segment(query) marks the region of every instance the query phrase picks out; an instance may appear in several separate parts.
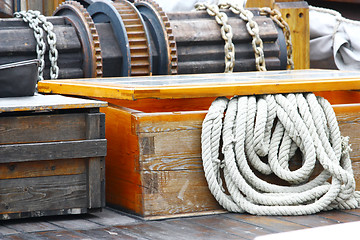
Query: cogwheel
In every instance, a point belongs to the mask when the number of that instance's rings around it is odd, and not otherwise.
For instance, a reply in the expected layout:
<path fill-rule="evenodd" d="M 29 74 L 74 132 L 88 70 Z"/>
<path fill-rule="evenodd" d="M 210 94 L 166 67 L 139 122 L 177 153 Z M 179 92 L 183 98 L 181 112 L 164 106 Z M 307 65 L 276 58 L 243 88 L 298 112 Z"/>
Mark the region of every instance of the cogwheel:
<path fill-rule="evenodd" d="M 147 36 L 145 27 L 140 14 L 132 3 L 124 0 L 117 0 L 112 3 L 120 15 L 124 24 L 129 42 L 131 62 L 131 76 L 141 76 L 152 75 L 152 67 L 151 58 L 150 47 Z"/>
<path fill-rule="evenodd" d="M 57 7 L 53 14 L 55 16 L 62 16 L 67 17 L 74 27 L 79 35 L 81 44 L 82 44 L 84 57 L 84 77 L 93 77 L 98 78 L 102 77 L 103 73 L 102 57 L 101 53 L 101 49 L 99 36 L 94 23 L 92 19 L 87 11 L 79 2 L 73 1 L 66 1 Z"/>
<path fill-rule="evenodd" d="M 166 14 L 162 9 L 155 1 L 151 0 L 135 0 L 135 7 L 139 4 L 146 4 L 147 7 L 152 7 L 158 15 L 158 18 L 161 19 L 163 29 L 165 30 L 167 37 L 165 40 L 167 43 L 168 56 L 169 64 L 169 74 L 177 74 L 178 72 L 178 60 L 176 43 L 170 23 L 169 19 Z"/>

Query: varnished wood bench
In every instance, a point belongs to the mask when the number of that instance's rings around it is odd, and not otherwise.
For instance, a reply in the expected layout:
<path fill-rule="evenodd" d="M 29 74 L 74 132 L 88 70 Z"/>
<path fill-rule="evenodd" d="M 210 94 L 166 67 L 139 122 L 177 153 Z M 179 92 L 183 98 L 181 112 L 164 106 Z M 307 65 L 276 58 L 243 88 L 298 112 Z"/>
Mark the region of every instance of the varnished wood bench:
<path fill-rule="evenodd" d="M 222 211 L 208 189 L 202 168 L 200 143 L 201 125 L 211 103 L 217 96 L 224 96 L 316 91 L 318 95 L 328 96 L 334 107 L 343 136 L 349 136 L 353 151 L 351 155 L 357 182 L 360 183 L 360 108 L 360 101 L 358 89 L 360 89 L 360 73 L 319 70 L 302 70 L 304 71 L 255 72 L 227 74 L 211 74 L 149 77 L 92 79 L 53 81 L 44 81 L 39 83 L 39 91 L 46 93 L 56 93 L 97 98 L 109 102 L 109 107 L 102 110 L 106 115 L 106 137 L 108 141 L 108 154 L 106 158 L 106 200 L 109 205 L 135 213 L 147 219 L 212 213 Z"/>

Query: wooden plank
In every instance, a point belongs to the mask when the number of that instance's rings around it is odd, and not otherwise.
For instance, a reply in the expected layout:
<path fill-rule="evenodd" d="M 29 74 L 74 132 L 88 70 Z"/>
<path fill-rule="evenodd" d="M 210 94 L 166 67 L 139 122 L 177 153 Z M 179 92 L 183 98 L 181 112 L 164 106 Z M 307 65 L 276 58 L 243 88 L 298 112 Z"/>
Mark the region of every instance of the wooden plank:
<path fill-rule="evenodd" d="M 143 193 L 144 216 L 149 216 L 164 215 L 184 213 L 197 212 L 222 209 L 218 204 L 211 194 L 209 190 L 202 170 L 187 170 L 185 171 L 142 171 Z"/>
<path fill-rule="evenodd" d="M 133 218 L 120 212 L 116 211 L 112 209 L 108 208 L 104 207 L 101 212 L 92 213 L 85 218 L 90 221 L 98 224 L 104 226 L 127 225 L 139 223 L 140 220 L 136 218 Z"/>
<path fill-rule="evenodd" d="M 104 159 L 102 158 L 89 158 L 88 161 L 88 170 L 87 174 L 88 178 L 88 192 L 89 208 L 100 208 L 105 206 L 105 202 L 103 196 L 105 196 L 104 180 L 104 170 L 105 172 L 104 165 Z"/>
<path fill-rule="evenodd" d="M 355 90 L 360 89 L 360 74 L 357 72 L 349 72 L 333 70 L 295 70 L 293 71 L 282 71 L 252 72 L 225 74 L 201 74 L 173 76 L 139 77 L 135 81 L 131 78 L 117 78 L 95 79 L 48 81 L 41 81 L 38 86 L 40 92 L 49 93 L 56 93 L 76 95 L 100 98 L 105 98 L 124 99 L 131 100 L 151 98 L 168 99 L 191 98 L 261 94 L 268 94 L 298 92 L 321 91 Z"/>
<path fill-rule="evenodd" d="M 101 118 L 105 117 L 104 116 L 104 114 L 94 113 L 90 113 L 92 114 L 87 114 L 86 119 L 86 139 L 97 139 L 101 138 L 102 132 L 100 131 L 105 130 L 100 127 L 101 123 Z"/>
<path fill-rule="evenodd" d="M 266 216 L 257 216 L 246 214 L 230 214 L 226 216 L 230 217 L 229 218 L 243 222 L 254 225 L 263 229 L 268 230 L 274 232 L 279 232 L 292 231 L 306 228 L 307 227 L 299 224 L 286 221 L 274 217 Z"/>
<path fill-rule="evenodd" d="M 139 236 L 134 236 L 130 233 L 128 233 L 117 228 L 103 228 L 101 229 L 86 230 L 76 231 L 77 232 L 78 232 L 84 235 L 84 236 L 88 236 L 89 240 L 90 238 L 99 239 L 112 239 L 116 240 L 120 239 L 127 240 L 143 240 L 147 239 Z"/>
<path fill-rule="evenodd" d="M 132 112 L 119 107 L 110 106 L 100 110 L 106 114 L 106 137 L 108 140 L 108 149 L 106 159 L 106 167 L 105 171 L 106 181 L 106 198 L 107 204 L 123 208 L 141 215 L 143 211 L 142 208 L 142 193 L 138 159 L 139 155 L 138 142 L 138 138 L 132 129 Z"/>
<path fill-rule="evenodd" d="M 46 160 L 61 159 L 76 158 L 97 157 L 101 157 L 106 155 L 106 139 L 100 139 L 98 140 L 68 141 L 62 142 L 31 143 L 27 144 L 22 144 L 0 145 L 0 163 L 18 162 L 35 161 Z"/>
<path fill-rule="evenodd" d="M 80 240 L 87 239 L 90 237 L 80 232 L 71 231 L 65 230 L 61 231 L 50 231 L 35 233 L 31 235 L 35 238 L 33 239 L 54 239 L 71 240 L 78 239 Z"/>
<path fill-rule="evenodd" d="M 354 90 L 352 91 L 328 91 L 318 92 L 314 92 L 315 95 L 323 97 L 327 100 L 332 104 L 352 104 L 359 103 L 360 97 L 360 91 L 356 91 Z"/>
<path fill-rule="evenodd" d="M 64 208 L 56 210 L 40 210 L 28 212 L 24 212 L 8 213 L 1 215 L 1 219 L 5 220 L 14 219 L 20 219 L 24 218 L 25 219 L 42 217 L 51 216 L 71 215 L 75 215 L 89 213 L 89 209 L 87 208 L 78 208 L 74 207 L 76 208 Z"/>
<path fill-rule="evenodd" d="M 358 162 L 360 161 L 360 136 L 359 132 L 360 128 L 360 104 L 340 104 L 338 105 L 333 105 L 333 108 L 336 114 L 336 115 L 341 133 L 342 136 L 349 136 L 350 138 L 349 142 L 351 145 L 352 151 L 350 152 L 350 156 L 353 162 L 354 172 L 356 178 L 360 178 L 360 171 Z"/>
<path fill-rule="evenodd" d="M 329 212 L 324 212 L 318 213 L 318 216 L 325 217 L 323 218 L 334 220 L 338 222 L 339 223 L 345 223 L 357 221 L 360 221 L 360 216 L 354 215 L 345 211 L 327 211 Z"/>
<path fill-rule="evenodd" d="M 34 232 L 51 231 L 60 230 L 60 227 L 57 226 L 45 221 L 40 221 L 32 219 L 23 219 L 25 220 L 9 221 L 5 222 L 5 226 L 12 229 L 16 230 L 17 232 L 28 233 Z"/>
<path fill-rule="evenodd" d="M 191 111 L 208 110 L 211 104 L 216 98 L 211 97 L 209 98 L 200 98 L 178 99 L 139 99 L 135 101 L 107 98 L 100 98 L 99 100 L 108 102 L 115 105 L 137 110 L 146 113 L 172 112 Z"/>
<path fill-rule="evenodd" d="M 209 217 L 193 218 L 188 220 L 190 223 L 197 224 L 208 227 L 212 229 L 219 231 L 230 233 L 238 236 L 244 239 L 253 239 L 257 236 L 268 234 L 273 232 L 256 226 L 245 222 L 240 222 L 234 219 L 226 217 L 230 214 L 223 214 L 221 215 L 217 215 Z"/>
<path fill-rule="evenodd" d="M 50 115 L 37 115 L 25 116 L 3 117 L 0 118 L 0 144 L 25 143 L 44 142 L 53 141 L 80 140 L 85 139 L 85 120 L 86 114 L 58 114 L 54 115 L 48 114 Z"/>
<path fill-rule="evenodd" d="M 38 94 L 34 96 L 24 97 L 20 97 L 2 98 L 0 101 L 0 113 L 3 112 L 31 111 L 39 111 L 59 109 L 66 109 L 89 108 L 93 108 L 106 107 L 108 103 L 94 100 L 90 100 L 78 98 L 74 98 L 57 95 L 42 95 Z"/>
<path fill-rule="evenodd" d="M 309 12 L 308 5 L 305 1 L 297 0 L 248 0 L 246 3 L 246 7 L 251 8 L 255 8 L 268 7 L 274 9 L 274 8 L 280 11 L 284 20 L 288 23 L 290 29 L 293 48 L 293 58 L 295 69 L 308 69 L 310 66 L 310 37 L 309 16 Z"/>
<path fill-rule="evenodd" d="M 308 5 L 306 1 L 277 1 L 273 7 L 281 12 L 282 16 L 289 26 L 291 34 L 291 39 L 293 47 L 293 57 L 294 65 L 295 69 L 306 69 L 310 68 L 310 33 L 309 14 L 309 10 Z"/>
<path fill-rule="evenodd" d="M 338 224 L 330 226 L 326 226 L 317 228 L 307 229 L 302 230 L 275 234 L 264 236 L 257 238 L 257 240 L 277 240 L 300 239 L 315 239 L 319 237 L 326 239 L 340 239 L 355 240 L 359 238 L 357 231 L 360 225 L 360 222 L 351 222 L 353 223 Z"/>
<path fill-rule="evenodd" d="M 60 159 L 56 160 L 42 161 L 30 162 L 6 163 L 0 164 L 0 179 L 28 178 L 31 177 L 53 176 L 60 175 L 66 175 L 81 174 L 86 172 L 86 159 Z"/>
<path fill-rule="evenodd" d="M 286 216 L 276 217 L 282 220 L 299 224 L 310 228 L 313 227 L 317 227 L 329 225 L 338 223 L 337 222 L 337 221 L 329 219 L 324 218 L 315 214 L 315 215 L 295 216 Z"/>
<path fill-rule="evenodd" d="M 6 220 L 6 214 L 20 212 L 28 212 L 46 210 L 51 210 L 77 207 L 80 208 L 87 208 L 88 204 L 87 202 L 86 185 L 86 174 L 78 174 L 80 175 L 58 176 L 40 177 L 34 178 L 12 179 L 0 180 L 0 195 L 1 201 L 0 208 L 1 218 Z"/>

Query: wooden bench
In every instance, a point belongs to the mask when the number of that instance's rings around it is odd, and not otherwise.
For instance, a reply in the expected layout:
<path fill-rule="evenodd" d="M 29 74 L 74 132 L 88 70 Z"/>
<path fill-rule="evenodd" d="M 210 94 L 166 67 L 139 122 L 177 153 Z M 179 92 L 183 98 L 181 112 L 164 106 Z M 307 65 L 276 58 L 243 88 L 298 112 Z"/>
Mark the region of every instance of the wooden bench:
<path fill-rule="evenodd" d="M 105 102 L 72 98 L 56 95 L 48 96 L 37 95 L 29 97 L 0 98 L 0 220 L 55 215 L 78 214 L 98 210 L 105 206 L 105 180 L 104 173 L 106 149 L 104 114 L 99 112 L 99 108 L 107 106 Z"/>
<path fill-rule="evenodd" d="M 330 96 L 330 102 L 335 102 L 334 107 L 343 136 L 350 136 L 353 152 L 351 153 L 356 180 L 360 184 L 360 95 L 356 89 L 360 89 L 360 73 L 319 70 L 299 70 L 297 71 L 257 72 L 226 74 L 212 74 L 123 78 L 88 79 L 54 81 L 43 81 L 39 83 L 39 91 L 46 93 L 57 93 L 98 98 L 109 102 L 109 107 L 102 109 L 106 116 L 106 137 L 108 141 L 108 154 L 106 158 L 106 201 L 108 205 L 135 213 L 147 219 L 163 218 L 184 215 L 208 214 L 222 211 L 208 189 L 202 168 L 200 135 L 202 122 L 212 101 L 218 96 L 225 96 L 315 91 L 319 94 Z M 353 97 L 342 99 L 345 94 Z"/>

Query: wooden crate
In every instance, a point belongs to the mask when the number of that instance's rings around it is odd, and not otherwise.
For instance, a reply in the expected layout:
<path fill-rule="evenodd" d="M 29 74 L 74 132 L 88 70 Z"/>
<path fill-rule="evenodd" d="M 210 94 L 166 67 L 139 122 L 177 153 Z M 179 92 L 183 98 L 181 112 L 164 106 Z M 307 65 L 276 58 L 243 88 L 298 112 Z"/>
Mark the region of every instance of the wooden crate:
<path fill-rule="evenodd" d="M 214 199 L 208 189 L 202 168 L 200 142 L 201 124 L 212 101 L 218 96 L 231 96 L 237 94 L 257 94 L 295 92 L 302 92 L 312 90 L 330 96 L 329 90 L 335 90 L 344 95 L 354 93 L 354 98 L 342 100 L 333 95 L 330 100 L 339 103 L 335 108 L 342 133 L 351 137 L 353 165 L 357 180 L 360 184 L 360 148 L 360 106 L 357 92 L 348 89 L 360 89 L 360 74 L 329 71 L 309 71 L 254 73 L 218 74 L 128 78 L 116 78 L 54 81 L 43 81 L 39 83 L 39 91 L 50 93 L 59 93 L 95 97 L 109 102 L 109 107 L 102 110 L 106 115 L 106 137 L 108 141 L 108 154 L 106 158 L 106 200 L 108 205 L 134 213 L 148 219 L 155 219 L 179 216 L 206 214 L 224 211 Z"/>
<path fill-rule="evenodd" d="M 53 95 L 53 96 L 36 95 L 31 97 L 7 98 L 0 99 L 0 220 L 28 217 L 86 213 L 92 210 L 98 210 L 105 206 L 105 190 L 104 173 L 106 149 L 106 144 L 104 128 L 104 114 L 99 112 L 99 107 L 105 107 L 106 103 L 98 101 L 77 99 Z"/>

